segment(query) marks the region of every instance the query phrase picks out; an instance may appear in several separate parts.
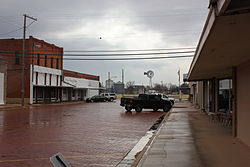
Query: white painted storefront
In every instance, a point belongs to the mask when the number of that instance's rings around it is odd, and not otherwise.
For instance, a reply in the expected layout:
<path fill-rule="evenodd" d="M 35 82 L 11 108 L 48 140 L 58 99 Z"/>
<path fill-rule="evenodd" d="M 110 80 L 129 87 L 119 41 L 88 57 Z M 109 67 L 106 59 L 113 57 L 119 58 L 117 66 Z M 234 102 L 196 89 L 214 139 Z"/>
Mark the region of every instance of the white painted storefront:
<path fill-rule="evenodd" d="M 33 104 L 34 92 L 34 86 L 38 86 L 45 87 L 47 86 L 52 87 L 61 87 L 61 81 L 62 71 L 60 70 L 46 67 L 34 65 L 32 66 L 31 64 L 30 69 L 31 67 L 30 79 L 30 104 Z"/>
<path fill-rule="evenodd" d="M 0 105 L 3 104 L 4 104 L 4 73 L 0 73 Z"/>
<path fill-rule="evenodd" d="M 80 78 L 70 77 L 64 76 L 64 81 L 62 86 L 66 86 L 64 87 L 71 85 L 73 89 L 78 90 L 84 90 L 86 94 L 85 95 L 84 99 L 85 99 L 94 95 L 98 95 L 99 93 L 99 81 L 91 80 Z M 63 98 L 65 98 L 64 96 Z"/>
<path fill-rule="evenodd" d="M 34 88 L 37 87 L 43 88 L 47 87 L 52 88 L 59 88 L 62 94 L 61 100 L 63 101 L 80 100 L 84 100 L 89 97 L 99 94 L 99 81 L 86 79 L 82 78 L 70 77 L 66 76 L 62 77 L 62 70 L 49 68 L 47 67 L 39 66 L 35 65 L 31 65 L 30 80 L 30 104 L 34 104 L 34 97 L 35 99 L 34 92 Z"/>

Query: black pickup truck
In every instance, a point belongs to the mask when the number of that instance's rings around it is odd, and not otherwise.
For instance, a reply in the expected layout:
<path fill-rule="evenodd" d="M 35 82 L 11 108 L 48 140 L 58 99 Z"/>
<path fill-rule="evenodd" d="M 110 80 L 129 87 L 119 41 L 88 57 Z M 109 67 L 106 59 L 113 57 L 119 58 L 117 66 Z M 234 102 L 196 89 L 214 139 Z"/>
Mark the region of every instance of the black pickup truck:
<path fill-rule="evenodd" d="M 157 111 L 159 109 L 163 109 L 164 112 L 168 112 L 171 108 L 173 104 L 169 99 L 162 98 L 162 96 L 158 94 L 139 94 L 139 96 L 137 97 L 132 98 L 130 97 L 125 97 L 121 98 L 121 100 L 120 105 L 124 107 L 128 111 L 132 111 L 130 110 L 135 109 L 136 112 L 141 112 L 143 108 L 148 109 L 152 109 L 155 111 Z"/>

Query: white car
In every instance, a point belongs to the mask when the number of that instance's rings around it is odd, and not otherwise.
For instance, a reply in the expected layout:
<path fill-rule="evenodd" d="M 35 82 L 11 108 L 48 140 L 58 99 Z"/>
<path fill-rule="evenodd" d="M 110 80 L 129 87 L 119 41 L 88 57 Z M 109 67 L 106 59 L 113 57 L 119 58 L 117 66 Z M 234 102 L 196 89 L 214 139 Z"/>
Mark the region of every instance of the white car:
<path fill-rule="evenodd" d="M 167 99 L 171 102 L 172 106 L 174 105 L 175 101 L 175 99 L 167 96 L 167 95 L 160 93 L 152 93 L 154 94 L 161 95 L 162 100 L 163 99 Z"/>
<path fill-rule="evenodd" d="M 113 101 L 117 99 L 115 98 L 117 98 L 115 93 L 101 93 L 100 95 L 108 98 L 109 101 Z"/>

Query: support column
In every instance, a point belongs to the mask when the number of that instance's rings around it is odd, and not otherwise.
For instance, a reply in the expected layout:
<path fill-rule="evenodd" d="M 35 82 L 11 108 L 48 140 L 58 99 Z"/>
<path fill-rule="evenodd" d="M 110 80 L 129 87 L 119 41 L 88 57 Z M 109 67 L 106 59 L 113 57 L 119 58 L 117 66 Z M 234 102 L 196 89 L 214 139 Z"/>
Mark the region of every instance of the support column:
<path fill-rule="evenodd" d="M 35 94 L 34 92 L 35 98 L 35 103 L 38 103 L 38 94 L 37 90 L 38 92 L 37 87 L 34 87 Z"/>
<path fill-rule="evenodd" d="M 233 136 L 236 137 L 237 137 L 237 69 L 238 68 L 234 67 L 232 69 L 232 126 Z"/>
<path fill-rule="evenodd" d="M 62 88 L 60 86 L 59 91 L 59 99 L 61 103 L 62 101 L 62 97 L 63 91 L 62 93 Z"/>
<path fill-rule="evenodd" d="M 210 83 L 212 84 L 209 85 L 210 89 L 209 87 L 210 91 L 210 93 L 209 97 L 210 95 L 209 99 L 211 100 L 209 100 L 211 103 L 210 108 L 210 112 L 215 112 L 215 103 L 216 93 L 215 95 L 216 90 L 215 92 L 216 89 L 215 84 L 216 86 L 215 82 L 215 78 L 213 78 Z"/>
<path fill-rule="evenodd" d="M 45 97 L 46 99 L 45 94 L 45 87 L 42 87 L 43 95 L 43 103 L 45 103 Z"/>
<path fill-rule="evenodd" d="M 219 97 L 218 99 L 219 91 L 219 80 L 216 78 L 215 77 L 214 84 L 214 106 L 215 104 L 214 108 L 214 112 L 218 112 L 218 106 L 219 104 L 218 103 L 219 99 L 218 101 Z"/>

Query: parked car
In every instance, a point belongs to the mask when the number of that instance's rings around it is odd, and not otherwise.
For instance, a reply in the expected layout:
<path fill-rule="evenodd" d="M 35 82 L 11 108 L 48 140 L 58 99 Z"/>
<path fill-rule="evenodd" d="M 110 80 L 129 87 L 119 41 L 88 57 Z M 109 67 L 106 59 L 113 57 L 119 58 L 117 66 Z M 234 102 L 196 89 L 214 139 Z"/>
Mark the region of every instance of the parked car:
<path fill-rule="evenodd" d="M 171 108 L 173 104 L 172 103 L 169 99 L 165 98 L 161 98 L 163 97 L 159 94 L 139 94 L 139 96 L 137 97 L 132 98 L 130 97 L 125 97 L 121 98 L 121 100 L 120 105 L 126 107 L 124 108 L 128 111 L 132 111 L 130 110 L 135 109 L 136 112 L 141 112 L 143 108 L 148 109 L 152 109 L 155 111 L 157 111 L 159 109 L 163 109 L 164 112 L 168 112 Z"/>
<path fill-rule="evenodd" d="M 104 97 L 107 97 L 109 101 L 117 100 L 116 99 L 117 97 L 115 93 L 101 93 L 100 95 Z"/>
<path fill-rule="evenodd" d="M 86 99 L 86 102 L 103 102 L 108 101 L 108 98 L 103 96 L 98 95 L 94 95 L 96 96 L 93 96 L 89 98 Z"/>
<path fill-rule="evenodd" d="M 175 99 L 168 96 L 164 94 L 160 93 L 155 93 L 153 94 L 160 95 L 163 99 L 167 99 L 171 101 L 170 102 L 172 103 L 173 106 L 175 102 Z"/>

